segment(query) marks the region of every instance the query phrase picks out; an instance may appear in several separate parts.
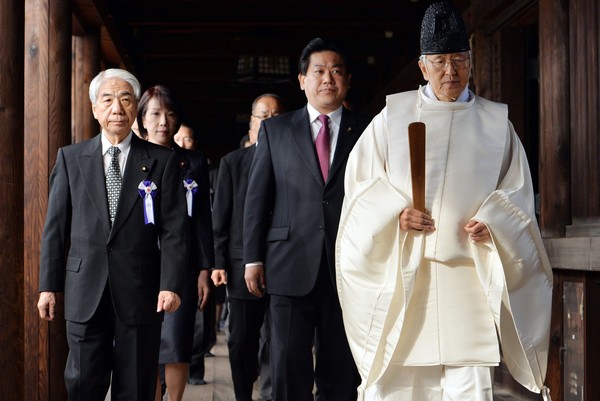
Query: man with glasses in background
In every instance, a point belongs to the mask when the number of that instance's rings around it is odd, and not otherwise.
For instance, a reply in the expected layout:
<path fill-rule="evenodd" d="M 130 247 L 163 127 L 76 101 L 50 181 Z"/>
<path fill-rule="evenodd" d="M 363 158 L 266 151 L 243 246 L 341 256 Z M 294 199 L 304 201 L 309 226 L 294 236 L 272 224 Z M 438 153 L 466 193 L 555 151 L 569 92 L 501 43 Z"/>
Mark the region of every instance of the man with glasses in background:
<path fill-rule="evenodd" d="M 514 378 L 527 388 L 549 398 L 549 392 L 544 383 L 547 361 L 552 285 L 552 273 L 536 222 L 532 182 L 524 150 L 510 121 L 506 105 L 489 101 L 475 95 L 468 87 L 471 64 L 469 40 L 461 15 L 449 2 L 431 4 L 422 21 L 420 68 L 427 85 L 418 90 L 388 96 L 386 106 L 365 131 L 349 157 L 345 179 L 345 197 L 336 249 L 338 291 L 350 345 L 362 378 L 358 400 L 431 401 L 468 400 L 493 401 L 493 368 L 503 359 Z M 423 122 L 426 128 L 424 193 L 425 207 L 417 211 L 412 193 L 411 160 L 408 127 L 412 122 Z"/>
<path fill-rule="evenodd" d="M 229 326 L 228 349 L 236 401 L 252 401 L 253 384 L 260 374 L 260 399 L 264 401 L 272 399 L 270 366 L 270 333 L 268 322 L 268 295 L 257 297 L 248 291 L 244 278 L 242 228 L 245 198 L 248 187 L 248 175 L 255 151 L 255 146 L 262 121 L 283 113 L 283 101 L 278 95 L 267 93 L 257 97 L 252 104 L 248 136 L 249 145 L 225 155 L 221 160 L 216 185 L 213 212 L 213 227 L 216 263 L 211 276 L 216 286 L 227 284 L 229 311 Z"/>

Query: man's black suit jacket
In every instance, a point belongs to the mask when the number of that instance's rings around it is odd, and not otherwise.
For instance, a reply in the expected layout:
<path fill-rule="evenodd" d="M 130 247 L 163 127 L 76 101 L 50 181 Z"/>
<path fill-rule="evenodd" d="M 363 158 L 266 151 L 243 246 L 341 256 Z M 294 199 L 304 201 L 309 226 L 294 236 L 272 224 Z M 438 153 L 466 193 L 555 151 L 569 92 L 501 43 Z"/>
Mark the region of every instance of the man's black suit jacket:
<path fill-rule="evenodd" d="M 51 175 L 47 215 L 41 246 L 39 291 L 65 292 L 65 318 L 70 321 L 86 322 L 93 316 L 108 282 L 115 311 L 123 323 L 138 325 L 160 322 L 163 315 L 156 312 L 157 298 L 160 290 L 169 290 L 179 294 L 187 265 L 189 229 L 186 219 L 185 199 L 176 152 L 144 141 L 133 135 L 124 173 L 116 216 L 112 228 L 109 219 L 100 134 L 92 139 L 59 149 L 56 164 Z M 144 202 L 137 188 L 143 180 L 150 180 L 157 186 L 154 207 L 155 224 L 144 224 Z M 68 245 L 68 255 L 64 257 Z"/>
<path fill-rule="evenodd" d="M 226 269 L 228 296 L 235 298 L 253 300 L 258 299 L 248 291 L 244 280 L 243 247 L 243 223 L 244 203 L 248 186 L 248 177 L 255 150 L 255 145 L 250 147 L 233 151 L 224 156 L 221 160 L 216 183 L 213 213 L 213 233 L 215 244 L 215 268 Z"/>
<path fill-rule="evenodd" d="M 250 263 L 260 261 L 264 263 L 267 292 L 271 294 L 290 296 L 302 296 L 308 294 L 316 283 L 323 251 L 325 250 L 332 281 L 335 286 L 334 255 L 335 243 L 344 193 L 344 177 L 347 157 L 369 121 L 347 109 L 343 111 L 335 152 L 327 183 L 323 181 L 312 136 L 307 108 L 304 108 L 263 121 L 251 169 L 244 213 L 244 263 Z"/>

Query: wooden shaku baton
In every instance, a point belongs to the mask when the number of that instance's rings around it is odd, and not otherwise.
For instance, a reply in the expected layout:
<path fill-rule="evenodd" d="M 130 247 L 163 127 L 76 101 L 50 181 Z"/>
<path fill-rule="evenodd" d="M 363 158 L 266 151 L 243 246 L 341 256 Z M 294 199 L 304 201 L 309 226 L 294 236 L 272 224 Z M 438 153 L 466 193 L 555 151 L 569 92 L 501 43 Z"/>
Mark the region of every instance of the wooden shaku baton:
<path fill-rule="evenodd" d="M 424 123 L 420 122 L 414 122 L 409 124 L 408 129 L 410 153 L 410 163 L 412 184 L 413 200 L 413 207 L 420 211 L 425 212 L 425 161 L 426 139 L 426 128 Z"/>

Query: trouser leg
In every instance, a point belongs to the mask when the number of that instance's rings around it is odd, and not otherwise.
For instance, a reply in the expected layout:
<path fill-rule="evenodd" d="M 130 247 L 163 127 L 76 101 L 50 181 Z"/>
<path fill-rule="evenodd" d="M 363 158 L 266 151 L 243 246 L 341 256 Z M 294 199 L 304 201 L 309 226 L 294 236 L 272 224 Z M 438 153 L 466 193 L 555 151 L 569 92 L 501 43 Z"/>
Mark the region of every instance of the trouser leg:
<path fill-rule="evenodd" d="M 270 315 L 267 300 L 267 306 L 265 309 L 265 317 L 260 330 L 259 353 L 259 371 L 260 393 L 260 399 L 264 401 L 272 399 L 272 384 L 271 375 L 270 352 Z"/>
<path fill-rule="evenodd" d="M 237 401 L 251 401 L 253 385 L 258 375 L 258 354 L 260 330 L 263 321 L 265 305 L 265 299 L 249 300 L 245 300 L 230 298 L 229 303 L 230 312 L 229 321 L 229 332 L 228 345 L 230 362 L 235 396 Z"/>

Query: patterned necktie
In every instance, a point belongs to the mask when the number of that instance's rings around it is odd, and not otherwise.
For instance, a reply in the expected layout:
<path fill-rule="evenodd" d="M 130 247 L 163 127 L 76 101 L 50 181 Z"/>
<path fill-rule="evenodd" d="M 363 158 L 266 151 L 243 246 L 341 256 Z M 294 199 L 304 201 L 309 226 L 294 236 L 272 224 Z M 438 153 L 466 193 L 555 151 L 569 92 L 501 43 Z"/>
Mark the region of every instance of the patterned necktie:
<path fill-rule="evenodd" d="M 121 152 L 119 148 L 115 146 L 111 146 L 108 150 L 108 152 L 111 157 L 110 163 L 106 175 L 106 185 L 110 218 L 112 223 L 115 217 L 121 186 L 122 179 L 118 159 L 118 154 Z"/>
<path fill-rule="evenodd" d="M 318 118 L 322 125 L 318 133 L 315 143 L 317 153 L 322 174 L 323 178 L 325 182 L 327 181 L 329 168 L 330 148 L 330 135 L 328 121 L 329 123 L 329 117 L 326 115 L 319 115 Z"/>

